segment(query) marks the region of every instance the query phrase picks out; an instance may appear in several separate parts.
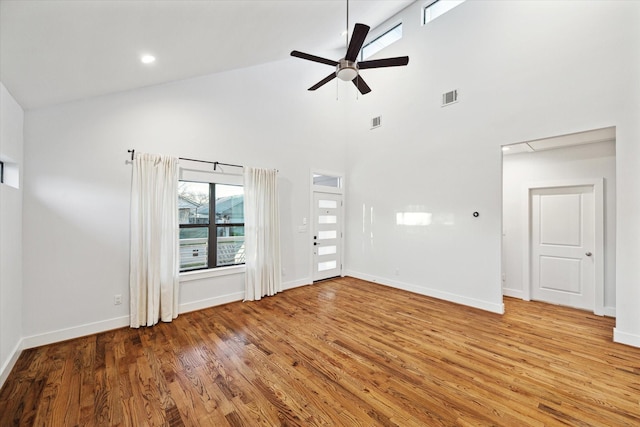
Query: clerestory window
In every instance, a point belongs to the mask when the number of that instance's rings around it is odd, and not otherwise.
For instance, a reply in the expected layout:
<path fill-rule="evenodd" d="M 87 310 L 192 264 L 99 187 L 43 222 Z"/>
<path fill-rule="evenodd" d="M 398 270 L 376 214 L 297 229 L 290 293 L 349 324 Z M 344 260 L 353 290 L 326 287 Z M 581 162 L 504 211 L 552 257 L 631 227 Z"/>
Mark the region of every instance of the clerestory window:
<path fill-rule="evenodd" d="M 436 0 L 426 5 L 423 9 L 423 25 L 431 21 L 444 14 L 455 7 L 464 2 L 466 0 Z"/>
<path fill-rule="evenodd" d="M 400 23 L 373 40 L 362 47 L 360 56 L 362 61 L 363 61 L 370 57 L 384 48 L 401 39 L 402 37 L 402 23 Z"/>

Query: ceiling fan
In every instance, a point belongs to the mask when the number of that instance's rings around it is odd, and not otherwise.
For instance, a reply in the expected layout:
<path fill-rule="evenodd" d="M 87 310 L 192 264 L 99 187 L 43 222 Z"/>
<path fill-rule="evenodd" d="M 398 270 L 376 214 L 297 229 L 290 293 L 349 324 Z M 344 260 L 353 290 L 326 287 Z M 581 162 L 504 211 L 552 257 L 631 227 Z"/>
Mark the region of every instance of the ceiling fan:
<path fill-rule="evenodd" d="M 356 23 L 354 29 L 351 39 L 348 45 L 345 57 L 337 61 L 328 59 L 305 53 L 295 50 L 291 52 L 292 56 L 328 65 L 336 67 L 336 70 L 307 90 L 314 91 L 337 77 L 342 80 L 347 81 L 352 81 L 362 95 L 371 92 L 371 89 L 361 77 L 359 71 L 365 69 L 388 67 L 403 66 L 408 65 L 409 57 L 405 56 L 357 62 L 357 57 L 369 31 L 370 27 L 364 24 Z M 347 29 L 348 27 L 348 0 L 347 2 Z"/>

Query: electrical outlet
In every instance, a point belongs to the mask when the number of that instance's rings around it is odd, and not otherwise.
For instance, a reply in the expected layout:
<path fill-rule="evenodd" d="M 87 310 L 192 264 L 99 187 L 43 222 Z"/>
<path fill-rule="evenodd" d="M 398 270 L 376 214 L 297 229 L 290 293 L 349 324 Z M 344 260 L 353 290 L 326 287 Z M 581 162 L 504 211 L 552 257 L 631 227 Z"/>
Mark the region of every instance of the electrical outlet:
<path fill-rule="evenodd" d="M 118 294 L 114 296 L 114 305 L 121 305 L 122 303 L 122 295 L 120 294 Z"/>

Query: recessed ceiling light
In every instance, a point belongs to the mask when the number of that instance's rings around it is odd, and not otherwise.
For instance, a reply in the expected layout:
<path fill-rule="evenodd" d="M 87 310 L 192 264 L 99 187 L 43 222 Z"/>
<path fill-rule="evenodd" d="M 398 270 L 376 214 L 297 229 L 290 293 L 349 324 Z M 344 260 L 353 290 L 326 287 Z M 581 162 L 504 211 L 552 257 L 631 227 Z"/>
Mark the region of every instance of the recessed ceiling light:
<path fill-rule="evenodd" d="M 156 58 L 152 55 L 146 54 L 144 55 L 142 55 L 140 59 L 143 64 L 150 64 L 154 62 L 155 62 Z"/>

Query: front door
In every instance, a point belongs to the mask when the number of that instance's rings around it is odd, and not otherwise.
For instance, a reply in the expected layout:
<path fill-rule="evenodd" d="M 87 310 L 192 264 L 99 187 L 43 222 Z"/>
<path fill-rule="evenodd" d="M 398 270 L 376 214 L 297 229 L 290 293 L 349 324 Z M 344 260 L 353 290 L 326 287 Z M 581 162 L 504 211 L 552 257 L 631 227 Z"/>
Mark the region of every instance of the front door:
<path fill-rule="evenodd" d="M 532 299 L 594 311 L 595 301 L 595 221 L 594 190 L 593 186 L 574 186 L 553 188 L 531 189 L 531 293 Z"/>
<path fill-rule="evenodd" d="M 341 259 L 342 245 L 342 195 L 329 193 L 314 192 L 313 244 L 313 281 L 318 281 L 333 277 L 340 276 L 342 271 Z"/>

